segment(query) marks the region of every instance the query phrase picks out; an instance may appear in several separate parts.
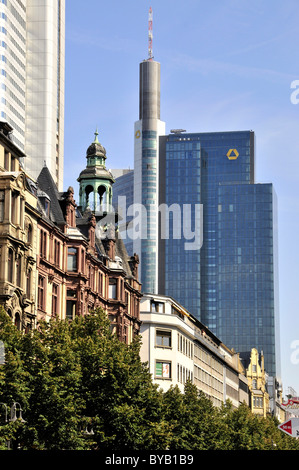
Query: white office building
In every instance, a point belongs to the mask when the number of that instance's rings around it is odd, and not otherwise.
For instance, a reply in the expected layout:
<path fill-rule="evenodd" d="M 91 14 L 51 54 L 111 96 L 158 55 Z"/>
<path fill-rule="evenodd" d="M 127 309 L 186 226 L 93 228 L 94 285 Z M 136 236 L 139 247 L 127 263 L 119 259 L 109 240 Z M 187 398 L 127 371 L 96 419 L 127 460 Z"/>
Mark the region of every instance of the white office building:
<path fill-rule="evenodd" d="M 64 87 L 65 51 L 65 0 L 0 0 L 0 119 L 9 123 L 13 128 L 12 140 L 26 155 L 24 163 L 25 169 L 33 178 L 37 178 L 43 166 L 47 165 L 60 191 L 63 186 L 64 119 Z"/>
<path fill-rule="evenodd" d="M 136 217 L 135 222 L 137 228 L 134 236 L 133 251 L 139 255 L 140 261 L 140 276 L 144 291 L 158 293 L 158 209 L 159 203 L 158 199 L 159 177 L 159 136 L 165 135 L 165 123 L 160 120 L 160 63 L 149 59 L 140 63 L 140 81 L 139 120 L 135 122 L 134 131 L 135 135 L 134 144 L 134 201 L 136 212 L 138 207 L 142 208 L 140 217 Z"/>
<path fill-rule="evenodd" d="M 225 346 L 212 332 L 194 317 L 182 306 L 170 297 L 162 295 L 144 294 L 141 300 L 140 311 L 142 344 L 140 354 L 142 362 L 147 362 L 153 380 L 164 392 L 172 386 L 178 386 L 183 393 L 185 384 L 188 379 L 193 383 L 210 398 L 214 406 L 220 406 L 229 399 L 236 409 L 242 402 L 249 403 L 248 384 L 244 368 L 240 365 L 239 355 Z"/>

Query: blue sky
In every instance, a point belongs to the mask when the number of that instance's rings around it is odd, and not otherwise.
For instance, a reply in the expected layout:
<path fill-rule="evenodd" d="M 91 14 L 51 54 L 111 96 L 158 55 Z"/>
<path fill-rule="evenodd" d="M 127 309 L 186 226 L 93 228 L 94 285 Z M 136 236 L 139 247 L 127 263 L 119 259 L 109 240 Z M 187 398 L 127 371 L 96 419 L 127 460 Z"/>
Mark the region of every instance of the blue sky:
<path fill-rule="evenodd" d="M 107 151 L 107 167 L 112 168 L 133 168 L 134 123 L 139 117 L 139 63 L 148 56 L 148 8 L 153 7 L 153 47 L 154 59 L 161 63 L 161 120 L 165 121 L 167 134 L 172 128 L 182 128 L 190 132 L 245 130 L 254 130 L 256 135 L 256 182 L 274 184 L 278 199 L 279 249 L 279 293 L 283 392 L 291 385 L 299 393 L 299 278 L 298 273 L 299 259 L 297 246 L 299 235 L 299 104 L 291 103 L 291 83 L 299 78 L 299 54 L 298 39 L 299 7 L 298 0 L 184 0 L 126 0 L 85 0 L 66 0 L 66 88 L 65 111 L 65 158 L 64 187 L 73 186 L 77 196 L 78 188 L 77 177 L 86 164 L 86 150 L 94 137 L 94 131 L 98 127 L 100 141 Z"/>

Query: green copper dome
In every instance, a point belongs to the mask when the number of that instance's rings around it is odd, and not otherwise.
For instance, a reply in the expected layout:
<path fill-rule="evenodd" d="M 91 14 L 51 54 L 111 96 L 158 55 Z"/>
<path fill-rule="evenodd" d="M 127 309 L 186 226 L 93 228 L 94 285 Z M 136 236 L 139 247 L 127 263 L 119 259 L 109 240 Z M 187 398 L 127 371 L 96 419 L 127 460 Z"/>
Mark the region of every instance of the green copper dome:
<path fill-rule="evenodd" d="M 112 205 L 112 186 L 114 182 L 113 174 L 105 167 L 106 154 L 106 150 L 100 143 L 98 140 L 98 133 L 96 130 L 94 141 L 91 143 L 86 152 L 87 162 L 86 168 L 81 172 L 77 180 L 80 184 L 80 193 L 79 191 L 80 205 L 84 211 L 88 207 L 95 211 L 99 211 L 110 210 L 110 206 Z"/>
<path fill-rule="evenodd" d="M 95 158 L 98 157 L 104 160 L 107 158 L 106 155 L 106 150 L 101 144 L 98 140 L 98 131 L 96 131 L 95 134 L 95 138 L 94 140 L 88 148 L 86 153 L 86 157 L 88 158 L 93 157 Z"/>

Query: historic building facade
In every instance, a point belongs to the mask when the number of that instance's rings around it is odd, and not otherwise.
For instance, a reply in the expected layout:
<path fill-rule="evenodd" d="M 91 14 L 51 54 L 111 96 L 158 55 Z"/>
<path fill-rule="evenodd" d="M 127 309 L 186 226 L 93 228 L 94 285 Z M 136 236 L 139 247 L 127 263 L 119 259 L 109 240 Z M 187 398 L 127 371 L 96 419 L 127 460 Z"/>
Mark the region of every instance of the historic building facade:
<path fill-rule="evenodd" d="M 37 198 L 35 194 L 35 184 L 21 167 L 20 162 L 25 156 L 13 143 L 11 139 L 12 128 L 8 123 L 0 122 L 0 255 L 0 301 L 15 324 L 21 329 L 26 331 L 34 327 L 36 318 L 35 303 L 36 275 L 37 227 L 39 213 L 37 207 Z"/>
<path fill-rule="evenodd" d="M 250 405 L 251 411 L 255 414 L 260 415 L 264 417 L 270 413 L 270 401 L 269 394 L 267 388 L 267 374 L 265 370 L 264 361 L 264 356 L 262 352 L 260 355 L 256 348 L 252 348 L 250 352 L 246 354 L 244 353 L 241 354 L 241 358 L 245 368 L 246 368 L 246 375 L 248 379 L 249 390 L 250 394 Z"/>
<path fill-rule="evenodd" d="M 24 171 L 19 162 L 20 157 L 25 157 L 14 145 L 9 136 L 12 130 L 9 125 L 3 124 L 1 129 L 0 180 L 0 213 L 1 258 L 0 301 L 20 329 L 34 328 L 41 319 L 47 321 L 53 317 L 72 320 L 77 315 L 86 315 L 94 308 L 101 307 L 105 310 L 111 321 L 111 327 L 122 341 L 129 343 L 140 330 L 139 307 L 140 309 L 141 286 L 138 280 L 138 259 L 136 255 L 129 257 L 116 229 L 117 216 L 111 217 L 111 223 L 107 223 L 107 212 L 101 209 L 97 212 L 94 208 L 77 206 L 74 197 L 74 191 L 71 187 L 65 192 L 59 192 L 49 169 L 45 165 L 35 183 Z M 88 149 L 88 170 L 97 172 L 96 183 L 99 188 L 105 184 L 108 172 L 105 167 L 106 152 L 98 141 L 94 141 Z M 109 184 L 109 192 L 112 196 L 113 178 Z M 83 170 L 81 183 L 85 183 Z M 97 161 L 100 153 L 101 165 Z"/>

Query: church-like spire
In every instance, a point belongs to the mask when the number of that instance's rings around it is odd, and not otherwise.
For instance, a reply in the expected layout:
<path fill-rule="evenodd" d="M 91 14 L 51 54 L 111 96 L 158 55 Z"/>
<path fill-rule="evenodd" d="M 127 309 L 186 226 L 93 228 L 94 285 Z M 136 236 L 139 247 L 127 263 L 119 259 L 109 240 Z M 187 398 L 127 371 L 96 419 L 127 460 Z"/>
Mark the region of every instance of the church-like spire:
<path fill-rule="evenodd" d="M 106 169 L 105 161 L 106 159 L 106 149 L 101 144 L 98 139 L 98 129 L 95 130 L 94 137 L 94 141 L 89 146 L 86 152 L 87 164 L 85 169 L 80 174 L 78 180 L 80 184 L 80 190 L 79 194 L 80 198 L 80 205 L 83 211 L 88 208 L 95 212 L 103 212 L 110 211 L 110 207 L 112 206 L 112 187 L 114 180 L 110 171 Z"/>
<path fill-rule="evenodd" d="M 98 128 L 96 128 L 96 130 L 94 134 L 95 136 L 94 143 L 99 143 L 98 138 L 99 133 L 98 132 Z"/>

